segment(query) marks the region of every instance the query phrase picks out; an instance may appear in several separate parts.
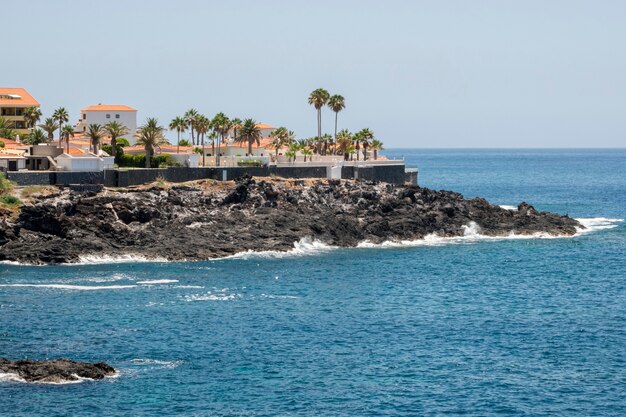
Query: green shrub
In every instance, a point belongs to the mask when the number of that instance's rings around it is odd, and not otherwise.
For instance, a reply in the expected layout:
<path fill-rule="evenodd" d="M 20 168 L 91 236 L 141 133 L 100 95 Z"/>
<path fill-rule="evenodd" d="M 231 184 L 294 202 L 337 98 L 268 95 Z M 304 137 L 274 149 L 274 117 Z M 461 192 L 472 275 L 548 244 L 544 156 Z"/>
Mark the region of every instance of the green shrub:
<path fill-rule="evenodd" d="M 183 139 L 178 143 L 179 145 L 180 146 L 191 146 L 191 143 L 187 140 Z"/>
<path fill-rule="evenodd" d="M 0 148 L 4 148 L 5 146 L 5 142 L 0 140 Z"/>
<path fill-rule="evenodd" d="M 125 138 L 117 138 L 116 141 L 118 147 L 123 147 L 130 146 L 130 142 Z"/>
<path fill-rule="evenodd" d="M 0 197 L 0 203 L 4 205 L 11 206 L 16 206 L 21 205 L 21 203 L 20 199 L 14 196 L 10 195 L 3 195 L 1 196 Z"/>
<path fill-rule="evenodd" d="M 262 162 L 259 160 L 239 160 L 236 164 L 240 167 L 258 167 L 262 166 Z"/>
<path fill-rule="evenodd" d="M 119 167 L 124 167 L 145 168 L 146 159 L 145 155 L 127 155 L 122 153 L 116 160 Z M 171 155 L 167 154 L 163 154 L 161 155 L 153 156 L 150 161 L 150 167 L 154 168 L 176 166 L 181 166 L 174 159 Z"/>
<path fill-rule="evenodd" d="M 13 188 L 15 184 L 15 183 L 7 179 L 5 174 L 0 172 L 0 195 L 8 194 Z"/>

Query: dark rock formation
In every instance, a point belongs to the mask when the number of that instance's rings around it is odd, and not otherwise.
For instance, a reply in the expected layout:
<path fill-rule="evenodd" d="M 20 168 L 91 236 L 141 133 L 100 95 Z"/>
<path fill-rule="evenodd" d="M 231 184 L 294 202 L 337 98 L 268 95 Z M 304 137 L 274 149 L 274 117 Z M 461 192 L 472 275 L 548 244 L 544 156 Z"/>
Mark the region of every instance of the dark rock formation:
<path fill-rule="evenodd" d="M 207 181 L 161 187 L 140 187 L 125 189 L 106 189 L 99 193 L 79 193 L 64 189 L 55 194 L 38 197 L 23 207 L 17 218 L 0 220 L 0 259 L 37 264 L 75 262 L 84 254 L 114 256 L 131 254 L 152 258 L 165 258 L 171 260 L 200 260 L 225 256 L 248 250 L 291 250 L 295 242 L 307 236 L 331 245 L 351 247 L 365 240 L 378 243 L 388 240 L 415 240 L 432 233 L 447 237 L 462 236 L 469 222 L 475 222 L 484 235 L 531 234 L 541 232 L 557 235 L 573 235 L 581 224 L 566 216 L 539 212 L 526 203 L 521 203 L 517 211 L 505 210 L 480 198 L 466 199 L 458 193 L 432 190 L 416 186 L 332 180 L 291 181 L 287 180 L 242 178 L 235 183 Z"/>
<path fill-rule="evenodd" d="M 107 376 L 111 376 L 115 374 L 115 369 L 103 362 L 92 363 L 86 362 L 77 362 L 63 358 L 42 361 L 20 360 L 12 361 L 4 358 L 0 358 L 0 373 L 7 373 L 14 374 L 28 382 L 36 382 L 59 383 L 76 381 L 82 378 L 89 378 L 95 380 L 100 380 Z"/>

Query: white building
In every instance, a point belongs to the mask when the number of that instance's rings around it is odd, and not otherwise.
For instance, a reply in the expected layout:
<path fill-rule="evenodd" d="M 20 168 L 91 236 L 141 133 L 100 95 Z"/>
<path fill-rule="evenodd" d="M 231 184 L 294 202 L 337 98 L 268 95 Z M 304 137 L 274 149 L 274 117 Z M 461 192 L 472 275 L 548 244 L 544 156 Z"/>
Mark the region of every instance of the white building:
<path fill-rule="evenodd" d="M 65 171 L 80 171 L 95 172 L 114 168 L 114 157 L 108 156 L 99 156 L 89 153 L 78 155 L 64 153 L 56 157 L 57 169 Z"/>
<path fill-rule="evenodd" d="M 129 134 L 124 136 L 131 144 L 135 144 L 135 135 L 137 128 L 137 110 L 125 105 L 107 105 L 100 104 L 87 107 L 81 110 L 80 118 L 74 129 L 75 132 L 82 133 L 86 132 L 90 124 L 99 124 L 103 126 L 108 123 L 115 121 L 125 126 L 129 129 Z"/>

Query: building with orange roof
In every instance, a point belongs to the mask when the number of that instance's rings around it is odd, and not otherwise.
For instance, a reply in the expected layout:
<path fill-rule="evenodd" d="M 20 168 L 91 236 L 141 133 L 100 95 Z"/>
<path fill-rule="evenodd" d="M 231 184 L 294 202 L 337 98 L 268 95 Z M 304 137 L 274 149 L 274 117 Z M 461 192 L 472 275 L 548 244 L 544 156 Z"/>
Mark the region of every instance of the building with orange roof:
<path fill-rule="evenodd" d="M 28 127 L 24 118 L 24 109 L 31 107 L 38 107 L 40 106 L 39 102 L 35 99 L 23 88 L 16 88 L 0 87 L 0 116 L 12 122 L 14 130 L 19 134 L 22 135 L 29 133 Z"/>
<path fill-rule="evenodd" d="M 99 104 L 86 107 L 81 110 L 80 118 L 74 128 L 74 131 L 81 134 L 87 131 L 89 124 L 96 124 L 105 125 L 114 121 L 126 126 L 129 130 L 128 134 L 123 136 L 132 144 L 136 143 L 134 138 L 137 128 L 137 109 L 125 105 L 103 104 Z"/>

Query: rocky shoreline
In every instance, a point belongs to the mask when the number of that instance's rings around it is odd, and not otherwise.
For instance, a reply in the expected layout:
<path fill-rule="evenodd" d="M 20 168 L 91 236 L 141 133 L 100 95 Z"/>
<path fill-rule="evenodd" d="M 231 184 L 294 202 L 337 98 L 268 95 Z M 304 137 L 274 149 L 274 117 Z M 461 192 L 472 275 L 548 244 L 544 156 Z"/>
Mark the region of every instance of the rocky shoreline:
<path fill-rule="evenodd" d="M 120 189 L 105 189 L 100 192 L 79 192 L 57 188 L 33 195 L 15 214 L 0 213 L 0 260 L 36 264 L 75 263 L 84 255 L 119 257 L 131 255 L 153 259 L 182 260 L 201 260 L 223 257 L 246 251 L 288 251 L 302 238 L 309 237 L 333 246 L 352 247 L 364 241 L 379 243 L 392 240 L 415 240 L 433 234 L 443 237 L 462 236 L 468 224 L 476 222 L 482 235 L 493 236 L 545 233 L 557 236 L 572 236 L 583 226 L 570 217 L 538 211 L 526 203 L 521 203 L 516 210 L 507 210 L 479 198 L 467 199 L 455 192 L 433 190 L 416 186 L 341 180 L 289 180 L 274 178 L 246 178 L 231 183 L 206 180 L 182 184 L 155 183 L 149 186 Z"/>
<path fill-rule="evenodd" d="M 76 382 L 85 379 L 100 380 L 108 376 L 113 376 L 117 373 L 114 368 L 103 362 L 92 363 L 88 362 L 78 362 L 63 358 L 42 361 L 22 360 L 11 361 L 5 358 L 0 358 L 0 375 L 13 375 L 18 379 L 27 382 L 54 383 L 59 383 Z"/>

